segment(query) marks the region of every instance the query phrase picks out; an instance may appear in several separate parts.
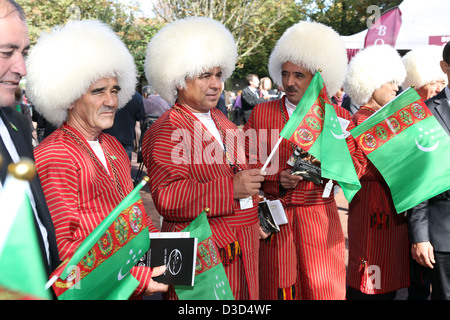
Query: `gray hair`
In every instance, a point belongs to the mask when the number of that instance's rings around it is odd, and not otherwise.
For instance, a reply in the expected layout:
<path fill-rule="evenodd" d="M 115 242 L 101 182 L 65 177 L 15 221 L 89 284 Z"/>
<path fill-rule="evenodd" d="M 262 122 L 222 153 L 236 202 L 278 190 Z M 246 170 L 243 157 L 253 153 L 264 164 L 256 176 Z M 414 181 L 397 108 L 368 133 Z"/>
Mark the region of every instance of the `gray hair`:
<path fill-rule="evenodd" d="M 142 95 L 146 95 L 149 96 L 154 93 L 155 93 L 155 90 L 149 85 L 147 85 L 142 88 Z"/>

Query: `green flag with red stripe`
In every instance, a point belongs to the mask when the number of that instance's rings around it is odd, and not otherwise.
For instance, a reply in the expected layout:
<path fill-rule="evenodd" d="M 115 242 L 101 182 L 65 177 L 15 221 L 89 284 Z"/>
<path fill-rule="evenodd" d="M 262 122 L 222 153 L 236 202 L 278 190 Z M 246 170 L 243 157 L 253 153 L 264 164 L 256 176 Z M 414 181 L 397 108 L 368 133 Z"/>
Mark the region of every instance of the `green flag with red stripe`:
<path fill-rule="evenodd" d="M 129 272 L 149 248 L 150 242 L 149 231 L 145 223 L 145 211 L 139 191 L 147 182 L 143 179 L 97 227 L 80 245 L 73 256 L 65 260 L 50 277 L 57 280 L 53 283 L 53 288 L 59 300 L 121 300 L 128 299 L 140 283 Z"/>
<path fill-rule="evenodd" d="M 320 72 L 316 72 L 312 80 L 295 110 L 279 135 L 305 150 L 321 162 L 321 177 L 336 181 L 340 185 L 347 200 L 351 202 L 352 198 L 361 188 L 346 141 L 346 136 L 341 127 L 340 122 L 344 119 L 339 119 L 327 95 L 325 86 Z"/>
<path fill-rule="evenodd" d="M 450 189 L 450 162 L 450 138 L 414 89 L 409 88 L 350 132 L 352 134 L 369 159 L 382 175 L 390 189 L 397 213 L 401 213 L 434 196 Z"/>
<path fill-rule="evenodd" d="M 194 286 L 174 286 L 177 295 L 180 300 L 234 300 L 233 294 L 220 256 L 219 250 L 212 236 L 212 232 L 205 212 L 203 211 L 190 225 L 182 231 L 190 232 L 190 236 L 198 239 L 195 277 Z"/>

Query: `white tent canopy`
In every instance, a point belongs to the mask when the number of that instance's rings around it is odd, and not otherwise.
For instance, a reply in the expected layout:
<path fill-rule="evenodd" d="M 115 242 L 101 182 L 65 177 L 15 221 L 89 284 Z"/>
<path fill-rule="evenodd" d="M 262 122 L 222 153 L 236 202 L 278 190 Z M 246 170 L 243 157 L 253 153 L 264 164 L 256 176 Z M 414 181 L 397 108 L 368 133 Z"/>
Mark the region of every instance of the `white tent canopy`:
<path fill-rule="evenodd" d="M 402 16 L 402 22 L 395 46 L 396 50 L 410 50 L 423 45 L 429 45 L 429 36 L 450 36 L 450 25 L 449 19 L 450 9 L 450 0 L 404 0 L 399 6 Z M 368 30 L 367 29 L 350 36 L 342 36 L 345 42 L 347 49 L 363 49 L 366 35 Z M 450 37 L 445 40 L 450 42 Z"/>

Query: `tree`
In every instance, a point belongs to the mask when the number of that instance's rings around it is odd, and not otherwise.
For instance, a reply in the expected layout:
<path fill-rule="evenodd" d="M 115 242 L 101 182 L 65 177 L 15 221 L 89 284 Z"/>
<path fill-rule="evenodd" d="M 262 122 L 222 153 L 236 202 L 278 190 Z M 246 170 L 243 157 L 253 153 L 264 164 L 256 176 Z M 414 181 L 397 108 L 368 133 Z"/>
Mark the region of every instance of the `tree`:
<path fill-rule="evenodd" d="M 145 53 L 148 42 L 161 26 L 158 21 L 142 17 L 136 17 L 140 9 L 138 5 L 125 5 L 116 0 L 81 0 L 77 1 L 69 0 L 17 0 L 24 10 L 27 16 L 27 20 L 30 34 L 30 41 L 32 45 L 36 42 L 42 32 L 49 32 L 54 26 L 63 25 L 71 20 L 96 19 L 108 24 L 121 38 L 130 51 L 135 60 L 141 82 L 145 78 L 143 65 L 145 60 Z"/>
<path fill-rule="evenodd" d="M 367 28 L 367 24 L 368 18 L 372 18 L 373 11 L 371 9 L 373 5 L 379 8 L 379 13 L 383 13 L 384 11 L 400 4 L 404 0 L 314 0 L 314 5 L 310 6 L 309 9 L 308 16 L 313 20 L 328 25 L 342 35 L 350 35 L 361 31 Z"/>
<path fill-rule="evenodd" d="M 158 0 L 155 5 L 154 11 L 158 19 L 163 23 L 169 23 L 175 20 L 193 16 L 204 16 L 212 18 L 224 24 L 234 36 L 238 49 L 238 61 L 235 76 L 240 77 L 245 77 L 247 73 L 253 72 L 258 74 L 267 73 L 267 67 L 268 57 L 279 35 L 287 26 L 284 21 L 291 21 L 293 16 L 300 17 L 303 11 L 298 11 L 299 6 L 292 0 Z M 306 4 L 312 0 L 306 0 Z"/>

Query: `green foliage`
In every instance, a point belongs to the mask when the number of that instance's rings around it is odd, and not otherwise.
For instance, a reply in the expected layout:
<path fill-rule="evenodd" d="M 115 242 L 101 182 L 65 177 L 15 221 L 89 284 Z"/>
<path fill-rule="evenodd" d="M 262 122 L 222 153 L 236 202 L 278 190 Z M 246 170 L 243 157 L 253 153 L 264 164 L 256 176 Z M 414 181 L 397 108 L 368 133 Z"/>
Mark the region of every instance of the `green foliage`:
<path fill-rule="evenodd" d="M 207 16 L 222 22 L 232 33 L 235 38 L 238 49 L 238 62 L 233 77 L 243 79 L 248 73 L 255 73 L 261 77 L 268 76 L 267 65 L 270 54 L 276 42 L 286 29 L 302 20 L 313 20 L 330 26 L 343 35 L 350 35 L 367 28 L 367 20 L 372 13 L 367 11 L 370 5 L 377 5 L 381 12 L 399 4 L 403 0 L 245 0 L 159 0 L 155 2 L 155 17 L 151 18 L 142 17 L 138 0 L 131 5 L 124 5 L 121 0 L 17 0 L 27 14 L 31 43 L 34 44 L 42 32 L 48 32 L 53 27 L 74 19 L 97 19 L 109 24 L 121 38 L 130 50 L 135 59 L 141 81 L 145 82 L 144 66 L 147 44 L 156 32 L 168 22 L 190 16 Z"/>
<path fill-rule="evenodd" d="M 375 6 L 379 8 L 379 12 L 383 13 L 384 11 L 400 4 L 404 0 L 335 0 L 331 1 L 327 0 L 314 0 L 314 5 L 309 7 L 307 15 L 313 20 L 327 25 L 333 28 L 341 35 L 351 35 L 367 28 L 367 20 L 375 12 L 367 9 L 371 6 Z"/>
<path fill-rule="evenodd" d="M 31 44 L 35 43 L 42 32 L 48 32 L 55 26 L 64 24 L 71 20 L 97 19 L 111 26 L 114 31 L 119 35 L 129 49 L 133 56 L 138 69 L 139 75 L 141 82 L 145 79 L 144 68 L 145 54 L 148 42 L 161 26 L 158 21 L 141 17 L 135 17 L 135 13 L 139 11 L 139 7 L 126 6 L 117 1 L 111 0 L 81 0 L 77 1 L 69 0 L 18 0 L 17 2 L 22 6 L 27 16 Z"/>

